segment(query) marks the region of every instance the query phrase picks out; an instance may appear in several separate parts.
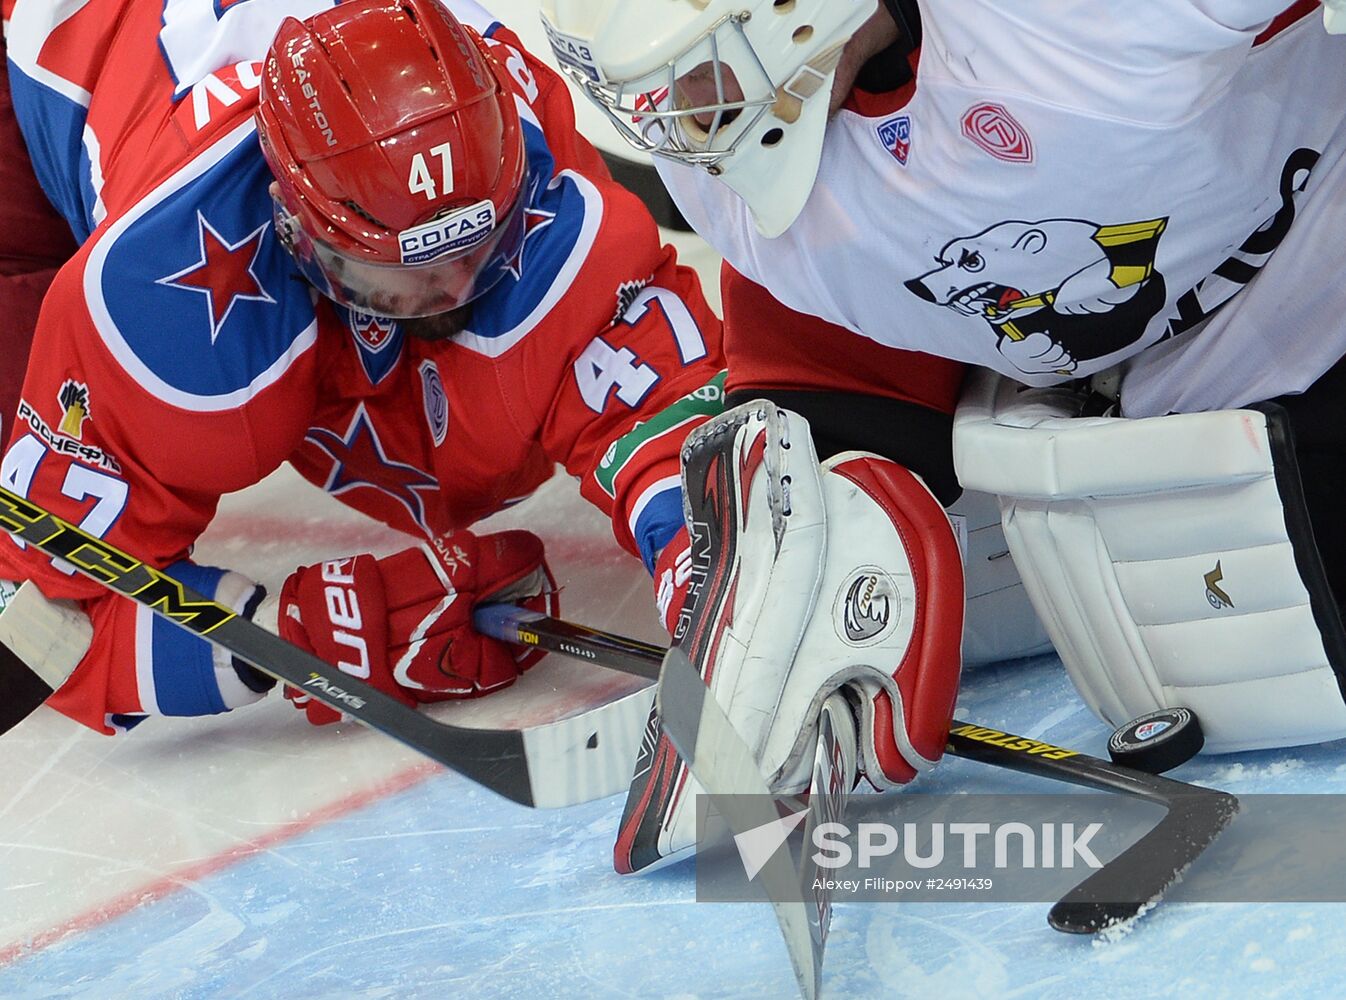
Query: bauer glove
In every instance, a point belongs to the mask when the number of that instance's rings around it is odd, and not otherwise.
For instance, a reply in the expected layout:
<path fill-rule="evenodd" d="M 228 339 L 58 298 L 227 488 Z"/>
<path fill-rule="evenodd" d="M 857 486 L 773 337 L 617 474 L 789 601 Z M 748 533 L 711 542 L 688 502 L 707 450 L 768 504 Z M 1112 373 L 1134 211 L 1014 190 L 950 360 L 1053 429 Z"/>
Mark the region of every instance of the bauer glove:
<path fill-rule="evenodd" d="M 328 561 L 296 570 L 285 582 L 280 598 L 279 630 L 282 637 L 408 705 L 476 697 L 508 686 L 543 655 L 543 651 L 522 649 L 478 634 L 472 627 L 472 607 L 481 602 L 513 602 L 549 614 L 557 613 L 556 589 L 539 537 L 522 530 L 478 536 L 468 531 L 454 531 L 381 560 L 367 554 Z M 292 687 L 285 694 L 316 726 L 339 720 L 340 713 Z"/>

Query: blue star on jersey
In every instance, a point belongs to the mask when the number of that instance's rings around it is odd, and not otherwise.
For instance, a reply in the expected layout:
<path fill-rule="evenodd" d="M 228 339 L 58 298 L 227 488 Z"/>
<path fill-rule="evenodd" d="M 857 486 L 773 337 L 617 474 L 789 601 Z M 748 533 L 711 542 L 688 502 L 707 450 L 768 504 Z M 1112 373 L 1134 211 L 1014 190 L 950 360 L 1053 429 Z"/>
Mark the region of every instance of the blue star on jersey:
<path fill-rule="evenodd" d="M 332 457 L 334 464 L 323 489 L 335 496 L 355 488 L 366 487 L 379 490 L 403 505 L 428 537 L 432 533 L 427 524 L 424 502 L 417 490 L 437 491 L 440 485 L 433 476 L 411 465 L 390 460 L 364 405 L 360 403 L 345 434 L 341 435 L 327 428 L 311 428 L 304 439 Z"/>
<path fill-rule="evenodd" d="M 205 295 L 210 322 L 210 341 L 214 345 L 224 324 L 238 299 L 275 304 L 275 300 L 264 288 L 254 269 L 262 249 L 262 241 L 268 228 L 266 223 L 234 243 L 229 242 L 198 210 L 196 214 L 200 246 L 200 259 L 176 273 L 157 279 L 156 283 Z"/>

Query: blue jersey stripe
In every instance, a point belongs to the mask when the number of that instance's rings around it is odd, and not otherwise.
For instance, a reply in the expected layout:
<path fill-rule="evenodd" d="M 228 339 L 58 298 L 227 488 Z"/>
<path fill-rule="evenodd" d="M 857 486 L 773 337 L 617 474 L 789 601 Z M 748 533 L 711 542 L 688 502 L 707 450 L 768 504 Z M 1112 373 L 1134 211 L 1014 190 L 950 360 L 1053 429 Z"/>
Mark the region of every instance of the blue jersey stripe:
<path fill-rule="evenodd" d="M 633 535 L 646 568 L 652 575 L 659 555 L 663 548 L 684 525 L 682 488 L 671 487 L 652 498 L 639 515 L 633 530 Z"/>
<path fill-rule="evenodd" d="M 194 716 L 227 712 L 217 683 L 212 644 L 157 615 L 152 624 L 152 647 L 154 683 L 159 712 L 172 716 Z M 208 597 L 213 597 L 226 571 L 182 561 L 169 567 L 166 572 L 175 579 Z"/>
<path fill-rule="evenodd" d="M 11 59 L 8 63 L 9 79 L 15 112 L 37 177 L 48 198 L 66 220 L 79 243 L 85 241 L 94 228 L 92 213 L 94 201 L 88 157 L 82 142 L 87 116 L 87 107 L 26 76 Z"/>

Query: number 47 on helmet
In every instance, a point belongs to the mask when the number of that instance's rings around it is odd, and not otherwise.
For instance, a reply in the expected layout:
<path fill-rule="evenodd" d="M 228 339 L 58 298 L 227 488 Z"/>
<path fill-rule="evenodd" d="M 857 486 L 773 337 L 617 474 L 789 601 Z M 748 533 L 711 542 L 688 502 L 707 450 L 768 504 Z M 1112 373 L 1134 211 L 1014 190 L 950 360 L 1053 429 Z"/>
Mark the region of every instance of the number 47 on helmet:
<path fill-rule="evenodd" d="M 302 273 L 321 293 L 347 307 L 388 317 L 422 317 L 453 311 L 492 289 L 521 248 L 527 167 L 521 125 L 506 72 L 476 36 L 433 0 L 353 0 L 305 21 L 286 19 L 274 39 L 264 67 L 258 115 L 260 144 L 276 180 L 271 189 L 277 231 Z"/>

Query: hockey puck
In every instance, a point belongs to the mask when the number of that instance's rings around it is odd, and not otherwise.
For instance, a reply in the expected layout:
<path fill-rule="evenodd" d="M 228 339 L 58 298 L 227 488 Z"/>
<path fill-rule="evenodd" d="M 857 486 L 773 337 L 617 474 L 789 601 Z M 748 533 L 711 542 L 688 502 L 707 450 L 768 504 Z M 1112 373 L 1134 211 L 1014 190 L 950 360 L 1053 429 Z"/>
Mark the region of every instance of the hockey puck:
<path fill-rule="evenodd" d="M 1162 774 L 1193 758 L 1204 747 L 1204 735 L 1196 715 L 1187 708 L 1165 708 L 1141 716 L 1116 729 L 1108 741 L 1108 752 L 1115 763 L 1153 774 Z"/>

